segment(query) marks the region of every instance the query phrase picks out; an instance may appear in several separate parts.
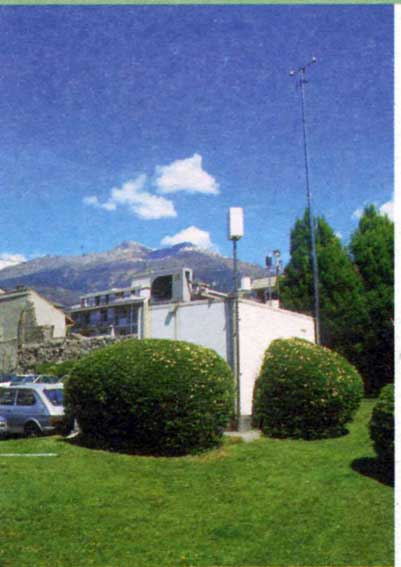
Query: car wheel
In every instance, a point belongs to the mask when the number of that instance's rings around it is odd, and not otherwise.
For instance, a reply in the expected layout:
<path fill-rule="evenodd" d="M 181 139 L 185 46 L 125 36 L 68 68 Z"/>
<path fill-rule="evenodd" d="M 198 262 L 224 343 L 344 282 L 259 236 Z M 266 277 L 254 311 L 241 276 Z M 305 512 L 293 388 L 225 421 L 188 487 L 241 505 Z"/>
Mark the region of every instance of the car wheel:
<path fill-rule="evenodd" d="M 24 432 L 25 436 L 30 437 L 35 437 L 40 435 L 41 431 L 39 427 L 33 422 L 29 422 L 25 424 L 24 428 Z"/>

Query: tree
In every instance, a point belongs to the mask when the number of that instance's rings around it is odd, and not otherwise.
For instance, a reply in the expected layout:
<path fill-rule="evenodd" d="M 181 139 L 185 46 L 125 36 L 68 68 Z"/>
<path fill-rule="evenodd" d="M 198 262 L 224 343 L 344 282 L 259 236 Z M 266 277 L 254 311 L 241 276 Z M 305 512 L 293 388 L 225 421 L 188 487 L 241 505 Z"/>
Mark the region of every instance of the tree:
<path fill-rule="evenodd" d="M 347 252 L 324 218 L 320 217 L 315 220 L 316 251 L 318 264 L 321 324 L 321 343 L 339 352 L 359 368 L 365 326 L 367 322 L 367 314 L 362 281 Z M 281 285 L 281 298 L 283 307 L 313 315 L 313 279 L 310 248 L 309 214 L 307 210 L 303 218 L 297 220 L 291 234 L 290 250 L 291 258 L 286 268 Z"/>
<path fill-rule="evenodd" d="M 362 279 L 367 303 L 368 315 L 369 320 L 364 332 L 363 341 L 364 358 L 361 370 L 367 380 L 368 392 L 376 395 L 382 386 L 394 381 L 394 223 L 386 216 L 381 216 L 374 206 L 371 205 L 365 208 L 357 229 L 351 237 L 350 250 L 354 263 Z"/>

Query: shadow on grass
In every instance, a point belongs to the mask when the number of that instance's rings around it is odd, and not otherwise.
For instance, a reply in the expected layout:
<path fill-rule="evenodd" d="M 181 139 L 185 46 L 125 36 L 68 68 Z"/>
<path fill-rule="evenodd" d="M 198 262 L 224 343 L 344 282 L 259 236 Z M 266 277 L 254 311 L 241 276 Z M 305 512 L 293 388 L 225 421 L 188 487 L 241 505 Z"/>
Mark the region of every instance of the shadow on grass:
<path fill-rule="evenodd" d="M 122 443 L 119 439 L 114 442 L 112 440 L 106 441 L 102 439 L 91 438 L 80 434 L 70 437 L 60 437 L 59 442 L 88 449 L 105 451 L 111 453 L 116 453 L 134 456 L 164 458 L 192 456 L 204 456 L 208 454 L 222 452 L 227 445 L 234 445 L 240 441 L 233 439 L 228 440 L 223 439 L 218 443 L 212 446 L 201 449 L 190 451 L 163 451 L 158 448 L 149 447 L 145 448 L 138 448 L 128 443 Z"/>
<path fill-rule="evenodd" d="M 117 453 L 134 456 L 152 456 L 161 457 L 166 456 L 161 453 L 150 449 L 140 450 L 127 443 L 121 443 L 118 439 L 114 443 L 113 440 L 107 442 L 103 439 L 88 437 L 81 434 L 76 435 L 76 436 L 60 438 L 60 442 L 67 443 L 67 444 L 93 450 L 99 450 L 113 453 Z"/>
<path fill-rule="evenodd" d="M 383 484 L 390 486 L 394 486 L 394 466 L 382 462 L 376 458 L 372 457 L 362 457 L 364 458 L 355 459 L 351 464 L 351 468 L 355 471 L 363 475 L 374 479 Z"/>

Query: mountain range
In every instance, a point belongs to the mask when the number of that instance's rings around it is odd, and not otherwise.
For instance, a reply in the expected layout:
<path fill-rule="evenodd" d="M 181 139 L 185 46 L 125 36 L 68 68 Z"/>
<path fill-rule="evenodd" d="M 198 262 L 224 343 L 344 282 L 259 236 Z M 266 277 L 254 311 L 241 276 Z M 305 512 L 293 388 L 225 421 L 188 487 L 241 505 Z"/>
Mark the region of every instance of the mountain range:
<path fill-rule="evenodd" d="M 229 291 L 233 288 L 232 260 L 217 253 L 199 248 L 190 243 L 181 243 L 171 247 L 154 250 L 134 241 L 126 241 L 106 252 L 84 254 L 77 256 L 45 256 L 4 268 L 0 272 L 0 289 L 13 289 L 19 285 L 31 287 L 52 301 L 67 307 L 78 302 L 80 295 L 87 293 L 109 289 L 129 286 L 136 274 L 150 271 L 155 272 L 185 267 L 192 268 L 194 280 L 206 283 L 220 291 Z M 264 270 L 260 265 L 238 262 L 239 276 L 264 277 Z"/>

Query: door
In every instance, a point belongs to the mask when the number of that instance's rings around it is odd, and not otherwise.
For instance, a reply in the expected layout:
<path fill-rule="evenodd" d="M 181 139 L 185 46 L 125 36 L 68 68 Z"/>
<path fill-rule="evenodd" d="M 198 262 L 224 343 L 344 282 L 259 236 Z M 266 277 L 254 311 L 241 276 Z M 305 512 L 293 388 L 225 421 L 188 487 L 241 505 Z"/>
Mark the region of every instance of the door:
<path fill-rule="evenodd" d="M 40 400 L 36 392 L 31 389 L 21 389 L 19 388 L 17 392 L 16 403 L 13 412 L 13 419 L 17 431 L 22 433 L 24 430 L 24 426 L 27 421 L 31 419 L 41 424 L 41 426 L 47 413 L 45 406 Z"/>
<path fill-rule="evenodd" d="M 13 429 L 13 411 L 15 407 L 16 390 L 11 388 L 0 388 L 0 415 L 6 419 L 7 423 L 7 427 L 10 432 L 15 432 Z"/>

